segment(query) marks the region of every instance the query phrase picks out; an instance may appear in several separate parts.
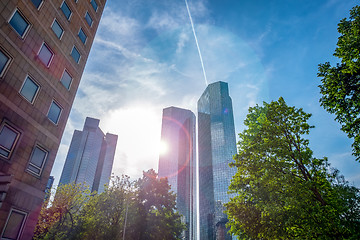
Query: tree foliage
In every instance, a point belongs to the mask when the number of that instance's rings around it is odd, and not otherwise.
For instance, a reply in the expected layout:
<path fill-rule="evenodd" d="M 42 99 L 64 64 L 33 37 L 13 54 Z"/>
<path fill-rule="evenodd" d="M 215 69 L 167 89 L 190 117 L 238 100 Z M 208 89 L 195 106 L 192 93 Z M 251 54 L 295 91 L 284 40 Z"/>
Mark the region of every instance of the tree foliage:
<path fill-rule="evenodd" d="M 341 124 L 342 128 L 341 128 L 349 137 L 354 139 L 353 148 L 353 154 L 359 162 L 360 160 L 360 63 L 359 59 L 360 55 L 360 6 L 356 6 L 350 11 L 350 15 L 349 19 L 342 19 L 338 25 L 338 31 L 341 35 L 338 39 L 337 46 L 333 55 L 342 61 L 332 68 L 329 62 L 319 65 L 318 77 L 321 77 L 320 93 L 322 94 L 320 101 L 321 104 L 327 111 L 336 115 L 336 120 Z"/>
<path fill-rule="evenodd" d="M 360 205 L 359 190 L 348 185 L 335 169 L 330 171 L 329 164 L 326 158 L 314 158 L 313 153 L 309 147 L 309 141 L 302 136 L 309 134 L 311 127 L 306 121 L 312 116 L 301 109 L 287 106 L 284 100 L 281 98 L 277 101 L 250 108 L 245 123 L 248 128 L 239 134 L 238 153 L 234 158 L 235 162 L 231 165 L 237 168 L 237 172 L 233 178 L 229 188 L 231 193 L 236 193 L 236 197 L 232 198 L 226 206 L 232 234 L 240 236 L 244 239 L 358 239 L 360 235 L 358 231 L 360 224 Z"/>
<path fill-rule="evenodd" d="M 88 190 L 84 190 L 84 186 L 81 184 L 70 184 L 59 186 L 56 192 L 56 195 L 53 200 L 50 199 L 43 204 L 34 233 L 34 239 L 68 239 L 67 232 L 73 232 L 78 222 L 78 216 L 81 211 L 82 207 L 88 202 L 90 196 Z M 51 201 L 51 203 L 47 202 Z"/>
<path fill-rule="evenodd" d="M 90 193 L 81 186 L 73 184 L 63 185 L 58 188 L 56 195 L 48 208 L 46 203 L 42 208 L 36 229 L 34 239 L 121 239 L 144 240 L 181 239 L 181 235 L 184 227 L 180 219 L 180 215 L 176 212 L 175 203 L 175 195 L 171 192 L 167 179 L 159 179 L 153 169 L 143 173 L 143 177 L 135 181 L 131 181 L 128 176 L 116 177 L 112 178 L 110 186 L 101 194 Z"/>

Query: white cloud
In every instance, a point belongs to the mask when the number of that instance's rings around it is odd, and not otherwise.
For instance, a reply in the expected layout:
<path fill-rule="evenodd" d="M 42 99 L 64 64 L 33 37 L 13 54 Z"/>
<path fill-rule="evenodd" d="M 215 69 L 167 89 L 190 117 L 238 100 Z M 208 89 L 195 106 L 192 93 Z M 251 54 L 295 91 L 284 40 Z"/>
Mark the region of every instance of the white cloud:
<path fill-rule="evenodd" d="M 66 130 L 63 141 L 69 144 L 73 130 L 77 129 L 81 130 L 86 116 L 100 118 L 100 126 L 104 132 L 109 132 L 119 135 L 113 170 L 115 174 L 125 173 L 134 178 L 141 176 L 143 170 L 153 168 L 157 171 L 158 151 L 158 144 L 160 140 L 162 109 L 169 106 L 176 106 L 189 109 L 196 113 L 197 102 L 202 93 L 206 88 L 199 58 L 184 1 L 176 3 L 169 3 L 172 7 L 168 12 L 150 11 L 149 19 L 142 24 L 119 10 L 106 8 L 103 18 L 88 61 Z M 229 82 L 230 92 L 235 108 L 235 119 L 242 119 L 249 105 L 253 105 L 257 101 L 262 90 L 266 84 L 266 75 L 260 61 L 252 49 L 242 40 L 228 31 L 205 24 L 200 25 L 195 22 L 197 32 L 205 66 L 210 82 L 222 80 Z M 198 1 L 189 7 L 195 19 L 204 17 L 208 14 L 204 1 Z M 146 39 L 142 30 L 152 30 L 159 33 L 153 37 Z M 66 155 L 63 145 L 57 162 L 63 163 Z"/>

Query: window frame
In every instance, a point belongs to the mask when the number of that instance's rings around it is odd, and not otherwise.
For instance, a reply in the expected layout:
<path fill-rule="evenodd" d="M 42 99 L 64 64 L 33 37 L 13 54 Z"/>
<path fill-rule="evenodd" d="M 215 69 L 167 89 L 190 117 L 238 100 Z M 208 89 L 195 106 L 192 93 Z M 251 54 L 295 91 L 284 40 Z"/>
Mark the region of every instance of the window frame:
<path fill-rule="evenodd" d="M 63 0 L 62 5 L 61 3 L 60 8 L 63 14 L 68 21 L 70 21 L 72 16 L 73 11 L 71 9 L 69 5 L 67 4 L 65 0 Z M 70 13 L 69 17 L 66 16 L 63 9 L 62 10 L 62 6 L 65 4 L 66 5 L 70 12 Z"/>
<path fill-rule="evenodd" d="M 4 150 L 4 151 L 9 153 L 8 156 L 5 156 L 0 153 L 0 158 L 5 158 L 3 159 L 9 160 L 11 157 L 15 149 L 17 144 L 18 144 L 21 134 L 21 132 L 6 121 L 3 121 L 0 125 L 0 134 L 1 132 L 5 126 L 12 131 L 15 132 L 16 136 L 15 140 L 14 140 L 10 149 L 8 149 L 0 145 L 0 149 Z"/>
<path fill-rule="evenodd" d="M 43 4 L 44 2 L 44 0 L 41 0 L 41 1 L 38 7 L 36 7 L 36 6 L 33 1 L 34 0 L 31 0 L 31 1 L 36 9 L 39 10 Z"/>
<path fill-rule="evenodd" d="M 20 39 L 24 39 L 29 31 L 30 27 L 31 27 L 31 23 L 29 21 L 25 16 L 19 9 L 19 8 L 16 7 L 12 14 L 11 14 L 9 19 L 8 22 L 8 23 L 13 30 L 22 38 Z M 27 26 L 24 31 L 22 35 L 20 35 L 20 33 L 15 29 L 11 23 L 10 23 L 16 13 L 17 11 L 19 14 L 28 25 Z"/>
<path fill-rule="evenodd" d="M 41 62 L 43 64 L 48 68 L 49 68 L 54 57 L 55 53 L 53 51 L 46 42 L 43 42 L 40 48 L 39 49 L 38 54 L 37 52 L 37 57 Z M 44 46 L 52 53 L 50 60 L 49 61 L 47 66 L 40 58 L 40 55 L 39 55 L 41 51 Z"/>
<path fill-rule="evenodd" d="M 81 26 L 78 33 L 78 36 L 81 41 L 84 45 L 86 45 L 87 39 L 88 37 L 85 32 L 82 28 Z M 80 32 L 82 32 L 84 34 L 85 38 L 85 40 L 83 41 L 80 36 Z"/>
<path fill-rule="evenodd" d="M 3 68 L 0 72 L 0 78 L 2 78 L 5 74 L 13 58 L 0 46 L 0 52 L 8 58 L 8 59 L 3 67 Z"/>
<path fill-rule="evenodd" d="M 79 64 L 81 59 L 81 55 L 78 49 L 74 44 L 73 47 L 70 53 L 70 55 L 74 61 L 78 64 Z M 77 62 L 76 60 L 73 56 L 72 54 L 74 49 L 76 49 L 76 50 L 79 54 L 79 58 Z"/>
<path fill-rule="evenodd" d="M 62 75 L 60 79 L 61 84 L 62 84 L 69 92 L 74 78 L 73 77 L 65 67 Z M 68 88 L 65 86 L 61 80 L 62 80 L 65 73 L 65 72 L 70 76 L 71 80 Z"/>
<path fill-rule="evenodd" d="M 25 99 L 32 104 L 34 104 L 36 98 L 40 90 L 41 86 L 38 82 L 34 80 L 34 78 L 29 75 L 26 75 L 26 76 L 21 87 L 19 91 L 19 94 Z M 34 84 L 38 86 L 38 87 L 34 95 L 33 96 L 32 101 L 31 101 L 25 96 L 21 93 L 22 90 L 25 84 L 25 83 L 28 79 L 34 83 Z"/>
<path fill-rule="evenodd" d="M 99 7 L 98 2 L 97 4 L 96 0 L 90 0 L 90 3 L 95 11 L 96 13 Z M 96 10 L 93 4 L 93 1 L 96 5 Z"/>
<path fill-rule="evenodd" d="M 31 174 L 36 176 L 39 177 L 41 176 L 45 166 L 47 160 L 49 155 L 49 151 L 45 148 L 43 147 L 39 144 L 35 144 L 35 146 L 34 146 L 30 156 L 26 170 L 28 172 Z M 42 164 L 40 168 L 31 161 L 34 154 L 36 147 L 45 153 L 45 156 L 43 160 Z M 34 168 L 39 169 L 39 173 L 37 173 L 30 169 L 29 166 L 32 166 Z"/>
<path fill-rule="evenodd" d="M 84 15 L 85 20 L 90 28 L 91 27 L 92 27 L 94 21 L 93 20 L 93 19 L 88 11 L 86 11 L 85 16 Z M 88 15 L 91 21 L 91 23 L 88 22 L 87 17 Z"/>
<path fill-rule="evenodd" d="M 21 225 L 19 229 L 19 232 L 17 233 L 16 240 L 20 239 L 21 235 L 22 235 L 25 223 L 27 219 L 28 213 L 14 208 L 11 208 L 10 210 L 4 226 L 3 230 L 1 234 L 1 239 L 7 239 L 11 240 L 11 238 L 4 237 L 4 234 L 9 222 L 11 216 L 13 212 L 15 212 L 24 216 L 24 218 L 22 220 Z"/>
<path fill-rule="evenodd" d="M 56 37 L 61 40 L 63 36 L 65 31 L 64 29 L 56 18 L 55 17 L 51 25 L 51 28 Z M 59 36 L 57 35 L 53 28 L 53 27 L 55 23 L 56 22 L 62 31 L 61 35 Z"/>
<path fill-rule="evenodd" d="M 54 99 L 53 98 L 49 107 L 47 115 L 46 115 L 49 121 L 56 125 L 58 125 L 62 112 L 65 109 Z M 49 115 L 52 104 L 53 104 L 57 105 L 60 109 L 60 112 L 57 118 L 57 122 L 55 123 L 51 118 L 50 120 Z"/>

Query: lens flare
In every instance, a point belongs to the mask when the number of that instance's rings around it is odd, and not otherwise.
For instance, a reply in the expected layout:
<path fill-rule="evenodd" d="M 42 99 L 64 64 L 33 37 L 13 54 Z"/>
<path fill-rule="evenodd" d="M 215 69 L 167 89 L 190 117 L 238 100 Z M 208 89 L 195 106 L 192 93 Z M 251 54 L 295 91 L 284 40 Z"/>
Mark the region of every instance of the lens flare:
<path fill-rule="evenodd" d="M 159 146 L 159 155 L 166 155 L 169 151 L 169 146 L 167 142 L 163 140 L 161 140 Z"/>

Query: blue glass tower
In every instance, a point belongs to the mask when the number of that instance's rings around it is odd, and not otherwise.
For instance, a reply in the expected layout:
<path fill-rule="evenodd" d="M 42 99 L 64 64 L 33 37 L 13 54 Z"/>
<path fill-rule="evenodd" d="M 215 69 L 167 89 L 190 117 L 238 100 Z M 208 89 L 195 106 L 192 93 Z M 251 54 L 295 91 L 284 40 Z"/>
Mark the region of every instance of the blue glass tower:
<path fill-rule="evenodd" d="M 228 84 L 224 82 L 216 82 L 208 85 L 198 102 L 198 146 L 199 168 L 199 197 L 200 227 L 200 240 L 227 239 L 231 239 L 231 236 L 227 234 L 225 227 L 227 220 L 227 216 L 223 213 L 224 209 L 223 204 L 228 202 L 230 197 L 227 193 L 231 178 L 237 170 L 228 166 L 236 152 L 236 143 L 234 122 L 232 105 L 232 101 L 229 95 Z"/>
<path fill-rule="evenodd" d="M 109 183 L 116 147 L 117 139 L 117 135 L 107 133 L 105 136 L 99 127 L 99 120 L 97 119 L 87 117 L 84 124 L 83 131 L 75 130 L 72 139 L 64 166 L 59 183 L 60 184 L 67 184 L 72 182 L 79 183 L 83 183 L 87 185 L 91 191 L 96 191 L 100 193 L 104 191 L 104 185 Z"/>
<path fill-rule="evenodd" d="M 196 154 L 195 121 L 195 114 L 189 110 L 174 107 L 170 107 L 163 110 L 161 141 L 168 146 L 168 151 L 160 155 L 159 160 L 159 170 L 158 168 L 159 177 L 167 177 L 172 190 L 176 195 L 176 206 L 179 213 L 183 215 L 182 222 L 186 224 L 187 229 L 183 232 L 183 239 L 191 240 L 195 239 L 196 233 L 196 203 L 195 199 L 196 193 Z"/>

